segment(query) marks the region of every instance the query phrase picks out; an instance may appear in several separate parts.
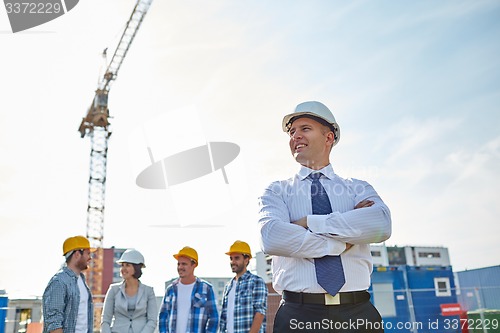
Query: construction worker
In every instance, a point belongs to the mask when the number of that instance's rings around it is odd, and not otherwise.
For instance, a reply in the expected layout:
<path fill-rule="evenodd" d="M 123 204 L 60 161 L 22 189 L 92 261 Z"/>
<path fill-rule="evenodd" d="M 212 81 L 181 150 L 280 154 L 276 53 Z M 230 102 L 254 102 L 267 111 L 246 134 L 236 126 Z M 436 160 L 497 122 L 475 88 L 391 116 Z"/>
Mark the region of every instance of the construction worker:
<path fill-rule="evenodd" d="M 142 275 L 142 268 L 146 268 L 144 257 L 140 252 L 134 249 L 127 249 L 116 262 L 121 265 L 120 272 L 123 281 L 117 283 L 111 284 L 107 292 L 104 302 L 101 325 L 101 333 L 121 332 L 126 333 L 153 333 L 157 325 L 158 311 L 155 294 L 153 288 L 144 284 L 139 280 Z"/>
<path fill-rule="evenodd" d="M 228 252 L 232 272 L 236 274 L 225 286 L 221 313 L 220 328 L 220 333 L 264 333 L 266 329 L 265 320 L 267 305 L 267 288 L 263 279 L 247 270 L 247 267 L 252 257 L 249 245 L 245 242 L 237 240 L 231 246 Z"/>
<path fill-rule="evenodd" d="M 198 253 L 193 248 L 186 246 L 173 256 L 177 261 L 177 270 L 180 277 L 174 281 L 167 287 L 160 311 L 159 318 L 159 333 L 216 333 L 218 328 L 219 321 L 215 295 L 211 284 L 195 276 L 194 271 L 198 264 Z"/>
<path fill-rule="evenodd" d="M 66 265 L 51 278 L 43 294 L 42 302 L 43 304 L 43 333 L 53 332 L 60 333 L 89 333 L 93 332 L 93 305 L 91 292 L 85 281 L 85 277 L 82 271 L 86 270 L 91 260 L 91 253 L 95 249 L 91 249 L 89 240 L 82 236 L 74 236 L 66 239 L 63 244 L 63 254 L 66 260 Z"/>

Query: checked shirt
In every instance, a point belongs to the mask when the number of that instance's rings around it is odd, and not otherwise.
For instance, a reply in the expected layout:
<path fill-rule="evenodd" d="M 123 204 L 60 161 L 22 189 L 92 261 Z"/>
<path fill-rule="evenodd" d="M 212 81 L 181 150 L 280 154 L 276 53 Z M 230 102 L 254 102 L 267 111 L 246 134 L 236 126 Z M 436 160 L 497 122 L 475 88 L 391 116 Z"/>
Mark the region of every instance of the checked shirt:
<path fill-rule="evenodd" d="M 214 291 L 211 284 L 197 277 L 193 289 L 191 299 L 191 309 L 189 314 L 187 331 L 178 333 L 216 333 L 219 321 Z M 159 315 L 159 333 L 175 333 L 177 314 L 177 299 L 179 278 L 168 286 L 163 300 Z"/>
<path fill-rule="evenodd" d="M 78 276 L 69 268 L 65 266 L 51 278 L 43 294 L 42 302 L 43 304 L 43 313 L 44 325 L 43 332 L 46 333 L 57 329 L 62 328 L 65 333 L 75 333 L 80 297 L 79 289 L 77 283 Z M 93 306 L 91 293 L 85 282 L 85 276 L 81 273 L 80 275 L 88 291 L 88 333 L 92 332 L 93 328 Z"/>
<path fill-rule="evenodd" d="M 264 281 L 262 278 L 247 271 L 247 272 L 238 279 L 237 283 L 233 284 L 231 279 L 225 286 L 221 313 L 220 328 L 220 332 L 224 333 L 227 332 L 226 322 L 227 318 L 228 295 L 232 285 L 236 285 L 236 289 L 234 313 L 234 333 L 245 333 L 249 332 L 255 313 L 258 312 L 265 315 L 267 307 L 267 296 L 268 292 Z M 264 320 L 258 333 L 264 333 L 266 330 L 265 316 Z"/>

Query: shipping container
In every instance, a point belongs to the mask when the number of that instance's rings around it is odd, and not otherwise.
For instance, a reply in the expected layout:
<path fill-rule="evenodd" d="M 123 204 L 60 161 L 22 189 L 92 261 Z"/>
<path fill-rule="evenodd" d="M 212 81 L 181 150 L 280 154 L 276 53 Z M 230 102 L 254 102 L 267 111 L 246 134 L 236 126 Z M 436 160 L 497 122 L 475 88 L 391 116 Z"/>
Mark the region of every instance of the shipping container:
<path fill-rule="evenodd" d="M 482 268 L 456 272 L 458 301 L 465 310 L 470 311 L 480 309 L 491 309 L 496 310 L 500 309 L 500 266 L 493 266 Z"/>
<path fill-rule="evenodd" d="M 4 333 L 5 331 L 5 324 L 7 312 L 8 304 L 8 297 L 5 295 L 0 295 L 0 333 Z"/>
<path fill-rule="evenodd" d="M 384 266 L 376 267 L 372 275 L 372 285 L 369 289 L 373 296 L 372 301 L 382 315 L 386 332 L 409 332 L 413 333 L 422 332 L 444 333 L 461 332 L 459 316 L 443 314 L 441 306 L 445 305 L 457 304 L 453 274 L 451 266 L 414 266 L 402 265 L 400 266 Z"/>

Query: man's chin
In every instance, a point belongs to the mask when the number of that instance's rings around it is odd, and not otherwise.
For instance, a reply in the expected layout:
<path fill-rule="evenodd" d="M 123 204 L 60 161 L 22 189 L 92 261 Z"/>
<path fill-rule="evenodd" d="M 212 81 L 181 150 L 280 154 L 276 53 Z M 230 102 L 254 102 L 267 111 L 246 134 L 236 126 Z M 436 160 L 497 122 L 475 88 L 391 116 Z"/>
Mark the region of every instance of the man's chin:
<path fill-rule="evenodd" d="M 307 159 L 302 155 L 298 153 L 295 153 L 294 156 L 295 161 L 300 164 L 306 166 L 309 164 Z"/>

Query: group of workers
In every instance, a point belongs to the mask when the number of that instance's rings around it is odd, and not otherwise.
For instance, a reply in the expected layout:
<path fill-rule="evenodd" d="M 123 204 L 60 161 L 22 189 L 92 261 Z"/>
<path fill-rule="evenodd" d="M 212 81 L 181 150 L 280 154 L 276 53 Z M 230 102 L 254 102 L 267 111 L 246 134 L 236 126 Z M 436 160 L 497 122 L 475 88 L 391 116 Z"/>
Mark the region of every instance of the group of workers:
<path fill-rule="evenodd" d="M 281 129 L 289 135 L 289 150 L 301 169 L 289 179 L 272 182 L 258 199 L 260 240 L 263 252 L 272 256 L 273 289 L 283 297 L 273 322 L 273 333 L 312 332 L 384 332 L 381 315 L 370 301 L 369 289 L 373 267 L 369 244 L 383 242 L 390 237 L 392 229 L 390 210 L 372 186 L 366 181 L 351 178 L 345 179 L 336 174 L 330 161 L 331 149 L 340 141 L 340 128 L 329 108 L 319 101 L 307 101 L 297 105 L 293 111 L 283 117 Z M 221 314 L 219 318 L 211 285 L 193 275 L 199 261 L 195 250 L 186 246 L 176 254 L 179 278 L 167 287 L 158 319 L 148 300 L 154 297 L 151 287 L 143 286 L 138 280 L 145 260 L 138 253 L 130 251 L 121 258 L 123 283 L 111 286 L 106 296 L 101 331 L 126 333 L 153 332 L 158 321 L 159 332 L 193 333 L 202 332 L 264 332 L 267 290 L 262 279 L 245 270 L 252 253 L 245 242 L 236 242 L 228 253 L 235 276 L 225 287 Z M 90 246 L 75 246 L 75 240 L 71 237 L 63 246 L 67 264 L 49 283 L 43 297 L 45 325 L 44 332 L 87 333 L 91 331 L 92 315 L 91 295 L 81 273 L 86 268 L 90 258 Z M 145 314 L 134 324 L 134 314 L 139 308 Z"/>
<path fill-rule="evenodd" d="M 246 269 L 252 256 L 249 244 L 239 240 L 234 242 L 227 253 L 234 277 L 225 285 L 222 302 L 222 309 L 219 316 L 216 298 L 211 284 L 195 275 L 194 271 L 198 264 L 198 255 L 196 250 L 188 246 L 184 247 L 173 256 L 177 261 L 178 278 L 168 285 L 158 315 L 158 306 L 153 288 L 144 284 L 140 280 L 145 263 L 144 256 L 136 249 L 127 249 L 116 262 L 120 265 L 121 282 L 111 284 L 105 296 L 100 327 L 100 333 L 153 333 L 158 325 L 159 333 L 214 333 L 218 332 L 239 333 L 247 332 L 264 333 L 267 304 L 267 287 L 263 279 Z M 43 294 L 44 333 L 54 332 L 61 333 L 93 333 L 93 303 L 91 291 L 86 283 L 83 271 L 88 268 L 93 250 L 88 239 L 82 236 L 74 236 L 64 240 L 63 253 L 66 259 L 66 265 L 51 278 Z"/>

